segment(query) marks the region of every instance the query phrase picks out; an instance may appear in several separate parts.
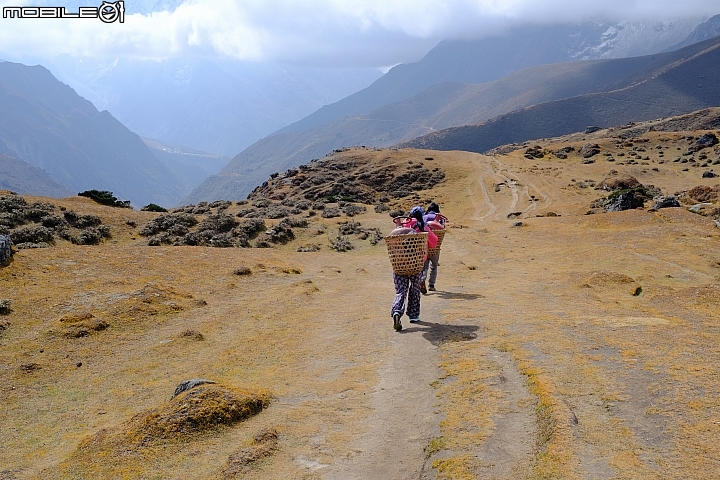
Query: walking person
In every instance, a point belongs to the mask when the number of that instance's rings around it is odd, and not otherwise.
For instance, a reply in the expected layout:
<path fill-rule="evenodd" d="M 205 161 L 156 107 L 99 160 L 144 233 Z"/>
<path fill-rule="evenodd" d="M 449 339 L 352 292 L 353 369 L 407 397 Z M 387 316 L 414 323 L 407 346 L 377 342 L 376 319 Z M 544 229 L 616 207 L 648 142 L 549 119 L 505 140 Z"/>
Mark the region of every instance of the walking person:
<path fill-rule="evenodd" d="M 420 302 L 421 292 L 420 288 L 422 281 L 422 272 L 412 275 L 399 275 L 393 272 L 393 276 L 396 294 L 392 306 L 391 313 L 393 320 L 393 325 L 396 331 L 402 330 L 401 318 L 406 311 L 406 298 L 407 300 L 407 314 L 410 318 L 410 323 L 417 323 L 420 319 Z M 424 213 L 421 207 L 417 206 L 412 208 L 405 222 L 402 223 L 401 227 L 409 229 L 409 234 L 424 232 L 428 232 L 428 248 L 432 248 L 437 245 L 437 237 L 427 226 L 424 220 Z"/>
<path fill-rule="evenodd" d="M 429 255 L 424 264 L 423 270 L 421 274 L 421 279 L 420 290 L 422 294 L 427 294 L 428 291 L 436 291 L 435 285 L 437 276 L 440 252 L 439 250 L 433 255 Z M 433 201 L 428 207 L 427 213 L 424 217 L 425 224 L 431 229 L 444 229 L 445 225 L 445 218 L 441 215 L 439 206 Z M 426 280 L 428 280 L 428 270 L 429 272 L 429 283 L 426 288 Z"/>

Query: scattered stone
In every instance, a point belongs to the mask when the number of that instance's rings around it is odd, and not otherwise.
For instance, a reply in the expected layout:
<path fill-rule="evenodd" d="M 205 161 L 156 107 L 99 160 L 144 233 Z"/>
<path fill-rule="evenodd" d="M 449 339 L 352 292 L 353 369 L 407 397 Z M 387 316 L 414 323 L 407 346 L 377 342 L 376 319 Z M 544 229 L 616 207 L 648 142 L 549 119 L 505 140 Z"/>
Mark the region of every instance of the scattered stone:
<path fill-rule="evenodd" d="M 196 379 L 187 380 L 180 383 L 176 388 L 171 398 L 171 399 L 182 393 L 190 390 L 200 385 L 207 384 L 217 384 L 214 381 L 200 378 L 194 378 Z"/>
<path fill-rule="evenodd" d="M 713 171 L 706 171 L 702 173 L 702 178 L 713 178 L 717 177 L 717 173 L 716 175 Z"/>
<path fill-rule="evenodd" d="M 598 131 L 601 130 L 601 127 L 590 125 L 592 126 L 587 126 L 584 131 L 585 134 L 590 134 Z"/>
<path fill-rule="evenodd" d="M 654 198 L 654 204 L 652 208 L 656 210 L 658 209 L 665 208 L 681 207 L 680 203 L 675 195 L 669 195 L 667 196 L 659 196 Z"/>
<path fill-rule="evenodd" d="M 701 204 L 696 204 L 689 207 L 688 210 L 693 213 L 700 214 L 706 214 L 705 210 L 709 207 L 712 207 L 713 203 L 699 203 Z"/>
<path fill-rule="evenodd" d="M 517 222 L 513 223 L 512 227 L 521 227 L 523 226 L 523 222 Z"/>
<path fill-rule="evenodd" d="M 507 216 L 508 219 L 514 219 L 520 217 L 522 214 L 522 212 L 511 212 L 513 213 L 509 213 Z"/>
<path fill-rule="evenodd" d="M 29 363 L 25 364 L 21 364 L 20 366 L 20 370 L 26 373 L 31 373 L 38 370 L 42 368 L 40 364 L 34 363 Z"/>
<path fill-rule="evenodd" d="M 243 276 L 250 275 L 252 274 L 252 270 L 248 267 L 246 266 L 236 268 L 233 272 L 234 275 Z"/>
<path fill-rule="evenodd" d="M 694 153 L 701 150 L 715 145 L 719 143 L 717 136 L 713 133 L 706 133 L 696 140 L 688 149 L 688 153 Z"/>
<path fill-rule="evenodd" d="M 0 315 L 5 315 L 9 314 L 12 310 L 10 310 L 10 305 L 12 304 L 12 300 L 8 299 L 3 299 L 5 300 L 0 300 Z"/>
<path fill-rule="evenodd" d="M 314 252 L 319 251 L 321 250 L 321 246 L 316 244 L 312 244 L 310 245 L 302 246 L 298 247 L 297 251 L 300 252 Z"/>
<path fill-rule="evenodd" d="M 615 212 L 638 208 L 643 207 L 645 199 L 644 195 L 638 195 L 638 192 L 634 191 L 620 192 L 616 195 L 610 196 L 604 205 L 605 211 L 610 212 Z"/>
<path fill-rule="evenodd" d="M 202 341 L 204 340 L 204 336 L 199 332 L 195 330 L 189 329 L 184 331 L 180 334 L 181 339 L 182 338 L 186 338 L 192 340 L 198 341 Z"/>
<path fill-rule="evenodd" d="M 532 146 L 534 147 L 527 148 L 524 153 L 525 158 L 532 159 L 537 159 L 544 158 L 544 154 L 541 147 L 539 146 Z"/>
<path fill-rule="evenodd" d="M 575 148 L 572 146 L 566 146 L 552 152 L 557 158 L 562 159 L 567 159 L 569 153 L 575 151 Z"/>
<path fill-rule="evenodd" d="M 587 143 L 580 149 L 579 153 L 582 158 L 587 159 L 596 155 L 600 153 L 600 148 L 598 144 Z"/>
<path fill-rule="evenodd" d="M 13 244 L 11 237 L 8 235 L 0 235 L 0 265 L 8 264 L 13 254 L 12 246 Z"/>

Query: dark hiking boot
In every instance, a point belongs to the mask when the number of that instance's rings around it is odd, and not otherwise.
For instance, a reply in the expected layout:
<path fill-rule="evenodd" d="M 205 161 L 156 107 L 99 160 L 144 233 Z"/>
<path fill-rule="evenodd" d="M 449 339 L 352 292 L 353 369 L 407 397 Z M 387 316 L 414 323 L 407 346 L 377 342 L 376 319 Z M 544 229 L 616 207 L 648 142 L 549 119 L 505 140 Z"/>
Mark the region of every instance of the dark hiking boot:
<path fill-rule="evenodd" d="M 429 291 L 436 291 L 436 289 L 434 285 L 432 284 L 430 284 L 429 287 Z"/>
<path fill-rule="evenodd" d="M 393 315 L 393 321 L 394 325 L 393 326 L 396 331 L 401 331 L 402 329 L 402 325 L 400 320 L 401 316 L 401 314 L 397 312 L 396 311 Z"/>
<path fill-rule="evenodd" d="M 425 284 L 425 282 L 422 282 L 420 288 L 420 292 L 423 294 L 427 294 L 427 290 Z"/>

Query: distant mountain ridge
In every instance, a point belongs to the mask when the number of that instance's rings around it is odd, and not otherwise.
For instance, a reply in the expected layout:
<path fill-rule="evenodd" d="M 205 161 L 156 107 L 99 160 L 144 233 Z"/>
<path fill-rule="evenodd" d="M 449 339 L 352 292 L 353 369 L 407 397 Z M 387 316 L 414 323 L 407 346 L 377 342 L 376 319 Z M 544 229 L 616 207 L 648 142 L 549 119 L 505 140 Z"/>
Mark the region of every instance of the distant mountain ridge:
<path fill-rule="evenodd" d="M 220 174 L 209 178 L 184 199 L 184 203 L 221 198 L 242 198 L 268 175 L 322 156 L 335 149 L 354 145 L 389 146 L 438 129 L 480 121 L 535 104 L 590 92 L 619 79 L 653 58 L 628 62 L 629 72 L 618 67 L 620 63 L 608 64 L 597 82 L 590 67 L 579 67 L 575 77 L 566 80 L 556 74 L 554 83 L 543 78 L 554 70 L 568 68 L 553 66 L 572 58 L 608 58 L 616 51 L 631 51 L 630 42 L 624 42 L 623 35 L 632 37 L 634 41 L 663 49 L 683 39 L 701 20 L 691 23 L 656 26 L 661 31 L 681 32 L 683 36 L 661 35 L 663 41 L 643 42 L 655 29 L 620 25 L 616 28 L 600 23 L 587 23 L 583 34 L 577 25 L 553 30 L 547 27 L 529 28 L 507 38 L 495 38 L 472 42 L 442 42 L 420 62 L 395 67 L 368 88 L 329 106 L 257 142 L 236 156 Z M 538 63 L 546 63 L 524 71 L 525 79 L 519 69 Z M 532 86 L 533 75 L 539 82 Z M 505 78 L 494 80 L 503 74 Z"/>
<path fill-rule="evenodd" d="M 439 150 L 457 150 L 484 152 L 501 145 L 522 142 L 538 138 L 555 137 L 583 130 L 586 126 L 591 125 L 605 128 L 630 122 L 650 120 L 669 116 L 673 116 L 720 105 L 720 36 L 658 57 L 657 61 L 636 72 L 620 83 L 616 83 L 604 91 L 586 94 L 536 105 L 500 116 L 479 124 L 454 127 L 429 134 L 398 144 L 397 148 L 423 148 Z"/>
<path fill-rule="evenodd" d="M 686 39 L 670 48 L 669 51 L 675 50 L 689 45 L 713 38 L 720 35 L 720 14 L 717 14 L 696 27 L 696 29 L 691 32 Z"/>
<path fill-rule="evenodd" d="M 666 49 L 684 38 L 703 18 L 648 24 L 588 22 L 577 25 L 525 26 L 502 35 L 473 40 L 442 41 L 419 62 L 398 65 L 367 88 L 333 104 L 325 106 L 311 115 L 280 130 L 275 133 L 289 133 L 306 130 L 344 117 L 363 114 L 415 95 L 435 84 L 446 82 L 476 84 L 496 80 L 508 74 L 531 66 L 580 60 L 606 59 L 645 55 Z"/>
<path fill-rule="evenodd" d="M 106 109 L 131 130 L 144 137 L 155 138 L 164 143 L 232 157 L 259 139 L 333 101 L 368 85 L 381 75 L 380 70 L 367 68 L 343 70 L 337 69 L 302 68 L 287 65 L 212 59 L 170 59 L 163 62 L 121 59 L 100 62 L 89 59 L 79 63 L 73 59 L 57 58 L 46 66 L 100 109 Z"/>
<path fill-rule="evenodd" d="M 173 205 L 181 195 L 178 179 L 156 159 L 137 134 L 130 131 L 106 111 L 99 112 L 90 102 L 77 95 L 70 87 L 60 82 L 46 69 L 40 66 L 29 67 L 18 63 L 2 62 L 0 68 L 0 152 L 16 157 L 44 170 L 56 181 L 76 192 L 93 189 L 113 191 L 118 198 L 131 201 L 136 207 L 151 203 Z"/>

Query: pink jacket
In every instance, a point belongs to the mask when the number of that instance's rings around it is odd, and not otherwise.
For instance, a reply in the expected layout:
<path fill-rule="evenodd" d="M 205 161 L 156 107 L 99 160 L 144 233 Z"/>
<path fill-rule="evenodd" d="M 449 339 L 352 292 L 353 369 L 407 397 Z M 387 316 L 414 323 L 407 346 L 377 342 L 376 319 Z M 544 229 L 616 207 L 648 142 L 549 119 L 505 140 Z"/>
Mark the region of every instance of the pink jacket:
<path fill-rule="evenodd" d="M 436 234 L 429 228 L 427 224 L 426 224 L 423 231 L 428 233 L 428 248 L 435 248 L 438 242 L 438 238 Z M 417 227 L 417 221 L 414 217 L 404 222 L 402 226 L 412 228 L 419 232 L 421 231 Z"/>

